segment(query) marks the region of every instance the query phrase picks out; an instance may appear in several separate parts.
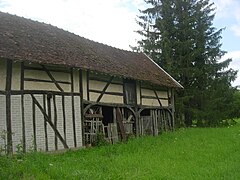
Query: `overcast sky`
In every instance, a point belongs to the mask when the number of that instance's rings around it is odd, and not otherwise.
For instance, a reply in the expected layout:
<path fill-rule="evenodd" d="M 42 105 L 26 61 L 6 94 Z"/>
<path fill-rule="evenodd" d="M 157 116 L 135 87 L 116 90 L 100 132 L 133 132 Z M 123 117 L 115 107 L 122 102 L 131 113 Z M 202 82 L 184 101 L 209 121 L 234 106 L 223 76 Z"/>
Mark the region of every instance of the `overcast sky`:
<path fill-rule="evenodd" d="M 123 49 L 130 50 L 129 45 L 136 45 L 136 41 L 141 38 L 134 31 L 138 30 L 139 28 L 135 21 L 138 13 L 139 15 L 139 9 L 145 9 L 145 4 L 143 0 L 0 0 L 0 11 L 18 15 L 42 22 L 48 23 L 63 29 L 74 33 L 89 39 Z M 222 43 L 223 44 L 222 49 L 228 51 L 226 55 L 223 59 L 230 58 L 234 59 L 230 66 L 236 70 L 240 69 L 240 0 L 212 0 L 215 4 L 217 8 L 216 11 L 216 16 L 214 22 L 214 26 L 218 28 L 226 28 L 222 35 L 223 36 Z M 232 85 L 240 85 L 240 71 L 238 74 L 238 78 Z"/>

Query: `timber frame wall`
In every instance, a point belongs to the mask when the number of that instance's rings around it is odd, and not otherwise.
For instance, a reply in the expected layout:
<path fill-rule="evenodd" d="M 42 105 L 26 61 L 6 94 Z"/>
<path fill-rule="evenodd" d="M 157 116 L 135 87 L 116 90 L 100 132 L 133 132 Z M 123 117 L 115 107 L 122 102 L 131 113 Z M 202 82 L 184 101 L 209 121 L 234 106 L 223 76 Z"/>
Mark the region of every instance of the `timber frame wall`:
<path fill-rule="evenodd" d="M 151 130 L 150 134 L 157 135 L 162 130 L 174 130 L 174 92 L 173 88 L 162 88 L 140 81 L 133 81 L 136 94 L 136 102 L 133 104 L 127 104 L 125 94 L 126 90 L 125 83 L 125 79 L 119 77 L 78 69 L 68 67 L 52 66 L 22 62 L 14 62 L 7 59 L 5 60 L 0 60 L 0 114 L 0 132 L 7 135 L 0 139 L 0 145 L 6 149 L 6 153 L 12 153 L 16 151 L 16 148 L 20 143 L 24 152 L 31 150 L 48 151 L 80 147 L 86 145 L 84 125 L 90 110 L 94 107 L 101 107 L 105 106 L 112 107 L 114 116 L 119 126 L 121 138 L 126 139 L 124 127 L 121 122 L 124 118 L 124 109 L 129 111 L 133 118 L 134 124 L 134 134 L 139 135 L 148 134 L 146 126 Z M 148 115 L 144 114 L 147 110 Z"/>

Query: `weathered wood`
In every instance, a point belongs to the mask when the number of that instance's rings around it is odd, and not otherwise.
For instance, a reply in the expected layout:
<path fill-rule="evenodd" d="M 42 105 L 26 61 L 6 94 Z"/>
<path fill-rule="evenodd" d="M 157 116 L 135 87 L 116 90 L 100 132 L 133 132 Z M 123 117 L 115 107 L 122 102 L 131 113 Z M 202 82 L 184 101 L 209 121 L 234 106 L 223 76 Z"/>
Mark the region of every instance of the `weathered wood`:
<path fill-rule="evenodd" d="M 24 94 L 21 94 L 21 109 L 22 115 L 21 113 L 22 123 L 22 139 L 23 151 L 25 154 L 26 150 L 26 141 L 25 126 L 25 111 L 24 98 Z M 24 89 L 24 62 L 21 62 L 21 75 L 20 79 L 21 77 L 20 84 L 20 90 L 23 91 Z"/>
<path fill-rule="evenodd" d="M 122 96 L 125 94 L 118 92 L 106 92 L 105 90 L 104 94 L 112 95 L 117 96 Z M 89 92 L 100 93 L 101 95 L 102 91 L 98 90 L 90 89 Z M 111 82 L 111 84 L 112 84 L 112 83 Z"/>
<path fill-rule="evenodd" d="M 49 80 L 40 79 L 30 78 L 24 78 L 24 81 L 40 82 L 53 83 L 55 83 L 53 81 Z M 56 80 L 57 83 L 60 84 L 58 83 L 65 84 L 72 84 L 70 82 L 64 81 L 58 81 Z"/>
<path fill-rule="evenodd" d="M 75 95 L 73 96 L 78 96 L 82 95 L 79 93 L 63 92 L 55 91 L 39 90 L 11 90 L 11 94 L 14 95 L 29 94 L 44 94 L 48 95 L 46 94 L 62 95 L 68 96 Z M 6 92 L 3 93 L 6 94 Z"/>
<path fill-rule="evenodd" d="M 94 77 L 96 76 L 92 77 L 90 75 L 89 80 L 97 81 L 106 82 L 106 83 L 110 80 L 106 79 L 99 77 Z M 123 86 L 123 83 L 119 82 L 116 82 L 112 81 L 111 84 L 115 85 L 119 85 Z"/>
<path fill-rule="evenodd" d="M 57 115 L 57 111 L 56 102 L 56 98 L 54 94 L 53 96 L 53 101 L 54 115 L 54 125 L 57 129 L 57 118 L 58 120 Z M 55 134 L 55 150 L 58 150 L 58 141 L 56 131 Z"/>
<path fill-rule="evenodd" d="M 140 88 L 140 105 L 142 105 L 142 82 L 140 80 L 139 84 Z"/>
<path fill-rule="evenodd" d="M 127 139 L 126 138 L 126 134 L 124 129 L 123 120 L 123 119 L 119 106 L 116 110 L 116 119 L 119 127 L 122 140 L 122 141 L 126 141 Z"/>
<path fill-rule="evenodd" d="M 35 152 L 37 149 L 36 133 L 36 111 L 35 104 L 32 100 L 32 116 L 33 130 L 33 146 Z"/>
<path fill-rule="evenodd" d="M 66 142 L 66 120 L 65 105 L 65 97 L 66 96 L 62 95 L 62 107 L 63 121 L 63 125 L 64 139 Z"/>
<path fill-rule="evenodd" d="M 41 65 L 42 67 L 49 77 L 53 82 L 58 89 L 62 92 L 64 92 L 64 91 L 55 79 L 52 75 L 50 71 L 43 65 Z"/>
<path fill-rule="evenodd" d="M 155 95 L 158 101 L 160 106 L 162 106 L 162 104 L 160 100 L 156 91 L 156 90 L 153 89 Z"/>
<path fill-rule="evenodd" d="M 82 74 L 82 70 L 79 70 L 79 90 L 81 95 L 80 96 L 80 103 L 81 117 L 81 121 L 82 137 L 82 146 L 85 146 L 85 137 L 84 132 L 85 134 L 84 125 L 84 119 L 85 121 L 83 111 L 84 106 L 83 101 L 83 81 L 82 83 L 83 79 L 82 81 L 83 76 Z"/>
<path fill-rule="evenodd" d="M 111 83 L 114 77 L 112 75 L 109 80 L 103 89 L 101 93 L 97 99 L 96 103 L 97 102 L 100 102 L 101 99 L 105 93 L 107 89 Z"/>
<path fill-rule="evenodd" d="M 172 129 L 174 132 L 175 128 L 175 109 L 174 94 L 174 89 L 171 89 L 171 98 L 170 102 L 171 100 L 172 114 Z"/>
<path fill-rule="evenodd" d="M 87 98 L 88 102 L 90 99 L 89 86 L 89 80 L 90 82 L 89 77 L 89 70 L 88 70 L 86 75 L 87 83 Z"/>
<path fill-rule="evenodd" d="M 153 96 L 147 96 L 143 95 L 145 96 L 141 96 L 141 98 L 148 99 L 157 99 L 164 100 L 168 100 L 168 98 L 164 98 Z M 155 93 L 155 95 L 156 95 L 156 94 Z"/>
<path fill-rule="evenodd" d="M 74 99 L 74 95 L 72 94 L 71 98 L 72 106 L 72 122 L 73 128 L 74 142 L 74 146 L 77 147 L 76 132 L 75 117 L 75 110 Z M 73 70 L 71 67 L 71 92 L 73 93 L 74 91 L 74 83 L 73 74 Z"/>
<path fill-rule="evenodd" d="M 59 139 L 62 143 L 65 149 L 68 149 L 69 148 L 67 144 L 57 129 L 54 125 L 51 120 L 51 116 L 50 118 L 49 115 L 46 114 L 46 113 L 40 104 L 37 100 L 33 95 L 32 93 L 31 96 L 34 102 L 38 107 L 40 111 L 41 111 L 44 116 L 45 120 L 48 122 L 51 127 L 56 133 L 56 135 L 57 135 Z M 49 109 L 48 110 L 49 112 Z"/>
<path fill-rule="evenodd" d="M 101 114 L 85 114 L 85 118 L 103 118 L 103 115 Z"/>
<path fill-rule="evenodd" d="M 44 120 L 44 128 L 45 142 L 45 150 L 48 151 L 48 140 L 47 125 L 47 121 L 45 117 Z M 47 95 L 43 94 L 43 112 L 46 112 L 46 96 Z"/>
<path fill-rule="evenodd" d="M 22 93 L 21 98 L 21 107 L 22 115 L 21 113 L 22 117 L 22 139 L 23 151 L 25 154 L 26 150 L 26 141 L 25 126 L 25 109 L 24 100 L 24 96 Z"/>
<path fill-rule="evenodd" d="M 7 135 L 7 154 L 9 154 L 13 153 L 12 140 L 12 134 L 11 117 L 11 93 L 12 75 L 12 62 L 11 60 L 7 60 L 6 67 L 7 72 L 6 73 L 6 84 L 5 88 L 6 92 L 6 117 Z"/>

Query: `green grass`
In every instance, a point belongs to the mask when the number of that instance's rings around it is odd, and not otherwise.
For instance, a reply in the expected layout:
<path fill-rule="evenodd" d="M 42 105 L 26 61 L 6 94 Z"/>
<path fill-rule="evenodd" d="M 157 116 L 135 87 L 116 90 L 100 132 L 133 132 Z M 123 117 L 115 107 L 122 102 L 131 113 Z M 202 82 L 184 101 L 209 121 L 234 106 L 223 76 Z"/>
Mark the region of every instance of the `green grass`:
<path fill-rule="evenodd" d="M 237 125 L 224 128 L 199 128 L 181 129 L 173 133 L 165 133 L 157 137 L 144 137 L 133 139 L 124 144 L 119 144 L 93 148 L 83 149 L 76 151 L 70 151 L 63 154 L 50 154 L 34 153 L 28 154 L 20 158 L 18 156 L 10 157 L 0 156 L 0 179 L 185 179 L 240 179 L 240 121 Z"/>

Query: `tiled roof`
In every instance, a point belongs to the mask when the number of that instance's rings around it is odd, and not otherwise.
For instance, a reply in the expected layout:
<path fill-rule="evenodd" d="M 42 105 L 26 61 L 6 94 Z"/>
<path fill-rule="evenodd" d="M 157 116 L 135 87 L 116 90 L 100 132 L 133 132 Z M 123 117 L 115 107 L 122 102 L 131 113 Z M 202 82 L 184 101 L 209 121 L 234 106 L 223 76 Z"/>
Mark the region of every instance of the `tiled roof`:
<path fill-rule="evenodd" d="M 69 32 L 63 30 L 48 24 L 38 22 L 13 15 L 0 12 L 0 58 L 10 59 L 16 61 L 23 61 L 34 62 L 44 64 L 62 65 L 77 68 L 90 70 L 137 80 L 146 81 L 158 85 L 166 87 L 181 87 L 181 85 L 177 82 L 143 53 L 139 53 L 122 50 L 89 40 Z"/>

